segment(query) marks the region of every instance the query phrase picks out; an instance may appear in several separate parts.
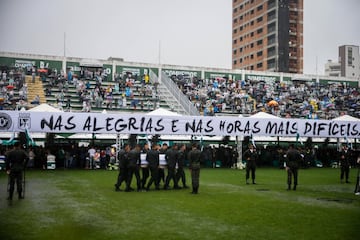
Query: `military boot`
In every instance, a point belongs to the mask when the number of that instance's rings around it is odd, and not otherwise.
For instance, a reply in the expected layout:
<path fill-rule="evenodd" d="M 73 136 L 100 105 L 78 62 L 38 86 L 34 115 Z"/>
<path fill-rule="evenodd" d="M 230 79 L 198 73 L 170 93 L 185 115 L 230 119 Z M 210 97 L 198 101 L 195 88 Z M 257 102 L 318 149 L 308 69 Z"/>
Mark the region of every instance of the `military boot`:
<path fill-rule="evenodd" d="M 21 192 L 19 193 L 18 194 L 18 199 L 24 199 L 24 197 Z"/>
<path fill-rule="evenodd" d="M 9 193 L 9 195 L 7 199 L 8 200 L 12 200 L 13 196 L 13 193 Z"/>

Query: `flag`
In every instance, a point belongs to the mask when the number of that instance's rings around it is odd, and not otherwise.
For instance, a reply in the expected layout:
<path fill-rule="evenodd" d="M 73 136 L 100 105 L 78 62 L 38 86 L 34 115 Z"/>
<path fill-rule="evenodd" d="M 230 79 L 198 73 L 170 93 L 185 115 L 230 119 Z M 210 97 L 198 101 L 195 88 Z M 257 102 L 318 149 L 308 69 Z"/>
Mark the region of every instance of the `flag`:
<path fill-rule="evenodd" d="M 31 136 L 27 128 L 26 127 L 25 131 L 27 142 L 28 145 L 30 146 L 34 146 L 36 145 L 35 142 Z"/>
<path fill-rule="evenodd" d="M 0 142 L 0 144 L 5 145 L 7 146 L 12 145 L 16 142 L 18 141 L 16 140 L 15 139 L 15 132 L 12 132 L 12 134 L 9 140 L 4 140 Z"/>
<path fill-rule="evenodd" d="M 300 143 L 302 146 L 303 144 L 303 143 L 300 137 L 300 135 L 297 131 L 296 136 L 296 143 L 298 143 L 300 139 Z"/>
<path fill-rule="evenodd" d="M 344 139 L 348 148 L 350 148 L 350 145 L 349 140 L 347 136 L 345 136 Z"/>
<path fill-rule="evenodd" d="M 251 140 L 252 144 L 254 147 L 255 148 L 256 148 L 255 141 L 253 135 L 251 133 Z"/>

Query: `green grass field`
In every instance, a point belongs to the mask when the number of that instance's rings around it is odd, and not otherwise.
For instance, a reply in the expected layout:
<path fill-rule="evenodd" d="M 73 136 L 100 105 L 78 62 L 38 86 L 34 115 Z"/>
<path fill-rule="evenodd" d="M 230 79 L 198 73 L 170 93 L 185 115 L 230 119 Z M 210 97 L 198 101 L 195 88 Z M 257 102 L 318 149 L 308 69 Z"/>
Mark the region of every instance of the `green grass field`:
<path fill-rule="evenodd" d="M 92 170 L 70 170 L 26 171 L 27 184 L 25 200 L 13 199 L 11 206 L 6 199 L 7 174 L 0 172 L 0 239 L 113 239 L 289 239 L 345 239 L 360 239 L 360 197 L 353 194 L 357 170 L 351 169 L 351 184 L 341 184 L 339 180 L 340 169 L 308 169 L 299 171 L 299 185 L 297 191 L 286 191 L 286 170 L 257 168 L 257 185 L 245 185 L 245 171 L 229 169 L 201 169 L 199 195 L 189 194 L 190 189 L 141 192 L 115 192 L 113 187 L 118 171 Z M 188 170 L 187 181 L 191 183 Z"/>

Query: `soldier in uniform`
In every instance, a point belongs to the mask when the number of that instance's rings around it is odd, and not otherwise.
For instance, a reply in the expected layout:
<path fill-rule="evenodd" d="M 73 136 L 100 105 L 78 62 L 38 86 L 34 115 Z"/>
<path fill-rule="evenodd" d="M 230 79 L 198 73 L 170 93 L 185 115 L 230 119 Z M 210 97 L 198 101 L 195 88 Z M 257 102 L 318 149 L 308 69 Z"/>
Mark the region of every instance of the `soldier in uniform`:
<path fill-rule="evenodd" d="M 137 191 L 140 191 L 141 189 L 141 180 L 139 171 L 140 165 L 140 153 L 141 148 L 140 145 L 137 144 L 133 149 L 129 151 L 128 156 L 129 161 L 127 169 L 128 171 L 127 182 L 127 186 L 125 191 L 130 192 L 128 191 L 132 191 L 131 186 L 130 188 L 133 175 L 135 175 L 136 179 L 137 187 Z"/>
<path fill-rule="evenodd" d="M 250 171 L 251 171 L 252 183 L 255 184 L 256 184 L 255 180 L 256 162 L 258 159 L 258 154 L 256 151 L 256 150 L 252 144 L 249 144 L 249 149 L 244 152 L 243 157 L 246 161 L 246 184 L 249 184 Z"/>
<path fill-rule="evenodd" d="M 164 183 L 165 181 L 165 169 L 163 168 L 159 168 L 158 173 L 158 178 L 157 180 L 160 185 L 161 179 Z M 167 150 L 168 150 L 168 146 L 167 143 L 163 143 L 162 146 L 159 151 L 160 154 L 166 154 Z"/>
<path fill-rule="evenodd" d="M 149 169 L 147 165 L 141 165 L 142 175 L 141 184 L 142 182 L 142 189 L 145 189 L 146 182 L 149 176 Z M 145 143 L 143 148 L 141 152 L 143 154 L 147 154 L 149 150 L 149 146 L 148 143 Z"/>
<path fill-rule="evenodd" d="M 166 183 L 165 181 L 164 189 L 168 190 L 169 188 L 170 181 L 173 180 L 174 185 L 174 189 L 179 189 L 176 179 L 176 174 L 175 176 L 176 171 L 176 167 L 178 152 L 178 147 L 175 143 L 175 145 L 173 145 L 171 149 L 167 150 L 165 158 L 167 163 L 168 174 L 166 178 Z"/>
<path fill-rule="evenodd" d="M 154 143 L 152 146 L 151 150 L 149 150 L 147 154 L 146 159 L 149 165 L 147 166 L 149 167 L 151 176 L 149 181 L 146 187 L 147 192 L 148 191 L 153 183 L 155 183 L 155 189 L 158 190 L 159 190 L 158 174 L 159 168 L 159 156 L 158 145 Z"/>
<path fill-rule="evenodd" d="M 7 153 L 6 160 L 6 171 L 9 176 L 10 180 L 9 195 L 8 200 L 12 200 L 15 186 L 15 181 L 17 185 L 18 199 L 23 199 L 24 197 L 22 192 L 23 190 L 22 186 L 23 176 L 23 172 L 27 163 L 28 159 L 28 155 L 25 151 L 21 149 L 19 141 L 14 144 L 14 149 Z"/>
<path fill-rule="evenodd" d="M 298 182 L 298 170 L 301 163 L 302 157 L 300 153 L 297 149 L 295 149 L 293 144 L 291 144 L 286 154 L 285 167 L 285 168 L 287 172 L 288 179 L 287 180 L 288 186 L 287 190 L 291 190 L 292 179 L 292 175 L 294 179 L 293 187 L 293 190 L 297 190 L 296 189 Z"/>
<path fill-rule="evenodd" d="M 115 191 L 121 191 L 120 188 L 120 187 L 123 181 L 124 182 L 126 183 L 128 174 L 128 168 L 127 170 L 128 162 L 128 154 L 130 150 L 130 146 L 127 144 L 126 144 L 123 149 L 120 150 L 118 154 L 119 164 L 119 172 L 117 180 L 117 182 L 115 185 Z"/>
<path fill-rule="evenodd" d="M 185 151 L 186 147 L 185 144 L 182 144 L 178 152 L 178 159 L 177 157 L 178 163 L 178 168 L 176 174 L 176 180 L 178 183 L 181 178 L 183 188 L 188 188 L 187 184 L 186 186 L 186 181 L 184 169 L 185 161 Z"/>
<path fill-rule="evenodd" d="M 199 183 L 200 171 L 201 152 L 198 148 L 197 142 L 192 144 L 192 149 L 189 153 L 188 160 L 189 158 L 189 167 L 191 175 L 192 181 L 192 194 L 198 194 Z"/>
<path fill-rule="evenodd" d="M 351 152 L 347 149 L 349 148 L 345 145 L 340 153 L 339 157 L 340 167 L 341 172 L 340 177 L 341 183 L 343 183 L 344 177 L 345 175 L 345 182 L 348 183 L 349 183 L 350 162 L 351 156 Z"/>

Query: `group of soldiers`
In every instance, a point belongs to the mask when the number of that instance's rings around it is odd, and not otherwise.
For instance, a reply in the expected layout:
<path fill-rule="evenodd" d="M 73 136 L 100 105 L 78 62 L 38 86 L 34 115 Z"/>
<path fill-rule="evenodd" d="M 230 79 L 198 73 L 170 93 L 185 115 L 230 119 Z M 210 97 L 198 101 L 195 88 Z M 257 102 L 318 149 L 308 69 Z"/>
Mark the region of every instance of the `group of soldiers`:
<path fill-rule="evenodd" d="M 288 149 L 284 156 L 284 167 L 287 172 L 287 183 L 288 187 L 287 190 L 296 190 L 298 183 L 298 171 L 301 166 L 303 166 L 304 157 L 302 153 L 296 148 L 295 148 L 294 144 L 290 144 Z M 340 151 L 337 156 L 340 168 L 340 179 L 341 183 L 349 183 L 349 176 L 352 154 L 352 153 L 345 144 Z M 252 179 L 252 183 L 256 185 L 255 179 L 256 163 L 259 157 L 255 147 L 251 143 L 248 148 L 244 153 L 243 158 L 246 162 L 246 184 L 249 184 L 250 172 Z M 358 158 L 357 162 L 360 164 L 360 159 Z"/>
<path fill-rule="evenodd" d="M 116 184 L 115 185 L 115 191 L 121 191 L 120 186 L 125 182 L 125 192 L 135 191 L 131 186 L 133 176 L 135 176 L 136 180 L 137 191 L 149 191 L 152 185 L 154 185 L 156 190 L 160 190 L 160 183 L 163 182 L 163 189 L 169 190 L 171 181 L 173 182 L 173 189 L 189 188 L 186 184 L 186 179 L 184 170 L 186 155 L 186 147 L 184 144 L 180 145 L 174 144 L 170 149 L 166 143 L 161 146 L 155 143 L 150 146 L 146 143 L 142 148 L 137 144 L 132 149 L 128 143 L 118 152 L 119 172 Z M 187 157 L 189 161 L 189 168 L 191 172 L 192 182 L 192 194 L 198 194 L 199 183 L 200 165 L 201 152 L 198 148 L 198 144 L 194 143 Z M 178 186 L 181 179 L 182 187 Z M 165 175 L 166 170 L 167 168 L 167 175 Z"/>

